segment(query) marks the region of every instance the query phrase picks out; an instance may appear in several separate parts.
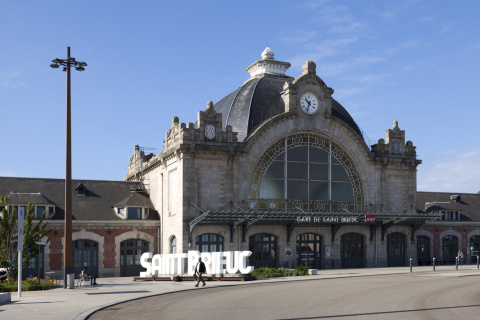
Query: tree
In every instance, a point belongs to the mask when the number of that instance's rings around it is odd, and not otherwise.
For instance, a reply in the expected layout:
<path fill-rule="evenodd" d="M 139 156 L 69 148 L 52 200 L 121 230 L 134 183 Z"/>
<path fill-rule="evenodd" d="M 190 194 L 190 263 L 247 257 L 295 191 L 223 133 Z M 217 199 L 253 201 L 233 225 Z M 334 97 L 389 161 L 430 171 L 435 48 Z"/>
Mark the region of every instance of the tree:
<path fill-rule="evenodd" d="M 18 256 L 16 253 L 17 250 L 18 232 L 17 218 L 15 216 L 16 208 L 14 205 L 10 213 L 5 208 L 7 201 L 7 197 L 0 197 L 2 205 L 2 214 L 0 217 L 0 266 L 7 269 L 8 282 L 14 281 L 16 272 L 18 268 Z M 34 210 L 34 205 L 30 203 L 27 206 L 27 213 L 25 218 L 24 231 L 23 254 L 23 260 L 22 267 L 27 268 L 30 264 L 30 260 L 36 256 L 39 252 L 36 242 L 41 240 L 42 238 L 47 237 L 46 243 L 50 242 L 49 234 L 51 230 L 44 231 L 49 222 L 44 222 L 45 210 L 37 224 L 33 226 Z"/>

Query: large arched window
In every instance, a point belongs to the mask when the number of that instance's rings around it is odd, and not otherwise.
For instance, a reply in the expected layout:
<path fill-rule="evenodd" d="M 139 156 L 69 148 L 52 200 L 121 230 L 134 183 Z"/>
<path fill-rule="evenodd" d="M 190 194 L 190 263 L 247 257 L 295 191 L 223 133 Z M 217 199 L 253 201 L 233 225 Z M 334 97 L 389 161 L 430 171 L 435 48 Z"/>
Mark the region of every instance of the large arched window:
<path fill-rule="evenodd" d="M 96 241 L 83 239 L 81 240 L 76 240 L 72 242 L 73 252 L 73 263 L 74 273 L 78 275 L 84 267 L 88 267 L 88 273 L 90 273 L 98 276 L 98 244 Z"/>
<path fill-rule="evenodd" d="M 476 263 L 477 261 L 477 256 L 479 256 L 480 254 L 480 236 L 476 235 L 478 236 L 472 236 L 470 239 L 470 263 Z"/>
<path fill-rule="evenodd" d="M 442 249 L 443 257 L 444 261 L 449 262 L 454 262 L 457 255 L 458 245 L 458 239 L 456 236 L 450 235 L 442 238 Z"/>
<path fill-rule="evenodd" d="M 417 236 L 417 253 L 418 265 L 429 265 L 431 261 L 430 256 L 430 238 L 426 236 Z"/>
<path fill-rule="evenodd" d="M 266 171 L 260 187 L 260 199 L 318 200 L 353 201 L 354 199 L 352 185 L 346 171 L 336 158 L 329 153 L 319 148 L 304 146 L 300 146 L 288 150 L 280 154 L 270 165 Z"/>
<path fill-rule="evenodd" d="M 120 276 L 138 276 L 140 272 L 145 269 L 141 266 L 140 260 L 142 253 L 148 252 L 149 244 L 147 241 L 140 239 L 130 239 L 121 242 L 120 247 Z"/>
<path fill-rule="evenodd" d="M 339 211 L 362 212 L 363 193 L 359 176 L 353 163 L 344 150 L 333 142 L 324 137 L 310 134 L 299 134 L 282 139 L 274 143 L 259 160 L 252 176 L 249 193 L 250 206 L 259 209 L 285 210 L 292 209 L 297 209 L 328 212 Z"/>
<path fill-rule="evenodd" d="M 216 234 L 208 233 L 209 234 L 204 234 L 197 237 L 196 238 L 196 250 L 202 252 L 222 252 L 223 250 L 223 241 L 224 241 L 222 236 Z"/>

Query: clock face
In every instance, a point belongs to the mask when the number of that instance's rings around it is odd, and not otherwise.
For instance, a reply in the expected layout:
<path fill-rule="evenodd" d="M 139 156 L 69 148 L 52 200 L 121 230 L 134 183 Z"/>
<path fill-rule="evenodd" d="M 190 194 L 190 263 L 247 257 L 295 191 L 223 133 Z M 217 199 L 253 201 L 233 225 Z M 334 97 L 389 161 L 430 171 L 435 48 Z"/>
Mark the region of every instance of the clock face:
<path fill-rule="evenodd" d="M 301 110 L 307 114 L 313 114 L 318 111 L 319 105 L 318 100 L 316 96 L 312 93 L 311 92 L 307 92 L 302 95 L 300 101 Z"/>
<path fill-rule="evenodd" d="M 216 135 L 215 130 L 215 126 L 212 124 L 206 124 L 205 129 L 205 137 L 209 139 L 211 139 L 215 138 Z"/>

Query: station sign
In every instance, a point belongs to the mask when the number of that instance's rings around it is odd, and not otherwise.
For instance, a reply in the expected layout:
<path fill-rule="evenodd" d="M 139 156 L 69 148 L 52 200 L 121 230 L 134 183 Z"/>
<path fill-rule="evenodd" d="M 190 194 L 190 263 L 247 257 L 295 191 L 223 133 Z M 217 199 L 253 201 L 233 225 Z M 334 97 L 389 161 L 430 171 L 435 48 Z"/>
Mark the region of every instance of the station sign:
<path fill-rule="evenodd" d="M 247 266 L 247 258 L 253 253 L 249 251 L 206 252 L 188 251 L 188 253 L 158 254 L 154 255 L 150 252 L 143 253 L 140 260 L 141 266 L 147 270 L 140 273 L 140 277 L 152 277 L 162 275 L 173 275 L 186 273 L 192 275 L 195 273 L 195 269 L 200 257 L 205 265 L 207 274 L 234 274 L 239 273 L 244 274 L 248 274 L 252 272 L 254 268 L 253 266 Z M 185 273 L 185 258 L 187 261 L 187 269 Z"/>
<path fill-rule="evenodd" d="M 376 217 L 371 215 L 365 215 L 365 222 L 370 223 L 376 222 Z"/>

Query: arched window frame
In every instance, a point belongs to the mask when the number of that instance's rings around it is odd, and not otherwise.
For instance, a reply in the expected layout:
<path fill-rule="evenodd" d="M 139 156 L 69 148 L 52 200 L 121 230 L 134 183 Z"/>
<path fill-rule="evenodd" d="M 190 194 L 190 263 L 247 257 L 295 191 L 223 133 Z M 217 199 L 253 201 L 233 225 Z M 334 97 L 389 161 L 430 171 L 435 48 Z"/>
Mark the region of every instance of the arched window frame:
<path fill-rule="evenodd" d="M 319 134 L 303 133 L 289 136 L 281 139 L 272 144 L 260 158 L 255 167 L 250 180 L 249 189 L 249 204 L 251 208 L 263 210 L 297 210 L 323 212 L 363 212 L 364 194 L 361 179 L 358 171 L 353 161 L 344 149 L 330 139 Z M 306 146 L 318 148 L 331 154 L 345 170 L 350 180 L 353 192 L 353 201 L 318 200 L 276 199 L 262 199 L 260 195 L 262 182 L 269 167 L 278 156 L 290 149 L 301 146 Z"/>
<path fill-rule="evenodd" d="M 211 233 L 206 233 L 201 235 L 197 236 L 195 240 L 196 250 L 202 252 L 222 252 L 224 247 L 224 240 L 223 236 L 217 234 Z"/>

